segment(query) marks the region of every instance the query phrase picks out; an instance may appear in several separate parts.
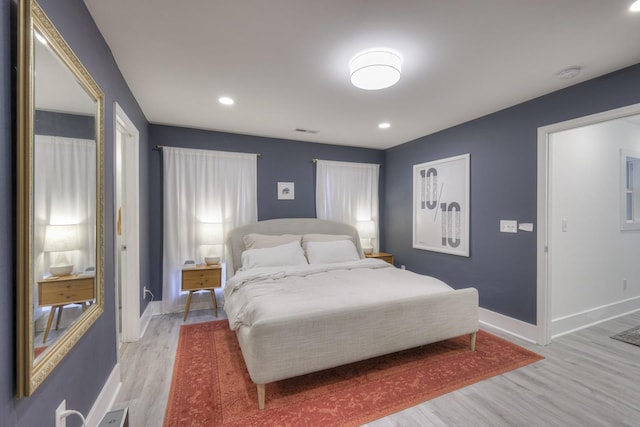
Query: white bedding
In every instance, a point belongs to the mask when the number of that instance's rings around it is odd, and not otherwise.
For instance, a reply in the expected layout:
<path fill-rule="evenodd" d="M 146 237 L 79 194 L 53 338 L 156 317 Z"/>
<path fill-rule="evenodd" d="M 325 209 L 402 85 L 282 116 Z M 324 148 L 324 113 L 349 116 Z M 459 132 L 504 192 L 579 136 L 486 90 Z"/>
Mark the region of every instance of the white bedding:
<path fill-rule="evenodd" d="M 376 259 L 363 259 L 361 260 L 341 263 L 262 268 L 239 272 L 227 282 L 224 290 L 225 308 L 231 329 L 236 330 L 242 326 L 250 326 L 285 319 L 305 318 L 329 315 L 354 308 L 381 305 L 439 293 L 452 292 L 452 288 L 438 279 L 395 268 L 384 261 Z"/>

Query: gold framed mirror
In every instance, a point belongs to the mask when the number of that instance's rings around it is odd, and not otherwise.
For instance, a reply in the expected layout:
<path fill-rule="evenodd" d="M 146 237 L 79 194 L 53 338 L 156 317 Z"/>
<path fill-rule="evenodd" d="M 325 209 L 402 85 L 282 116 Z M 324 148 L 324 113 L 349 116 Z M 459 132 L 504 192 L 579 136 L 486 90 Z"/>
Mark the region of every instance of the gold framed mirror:
<path fill-rule="evenodd" d="M 103 212 L 103 179 L 104 173 L 103 134 L 104 94 L 35 0 L 20 0 L 18 16 L 18 72 L 17 223 L 18 227 L 17 240 L 17 397 L 30 396 L 75 345 L 104 311 Z"/>

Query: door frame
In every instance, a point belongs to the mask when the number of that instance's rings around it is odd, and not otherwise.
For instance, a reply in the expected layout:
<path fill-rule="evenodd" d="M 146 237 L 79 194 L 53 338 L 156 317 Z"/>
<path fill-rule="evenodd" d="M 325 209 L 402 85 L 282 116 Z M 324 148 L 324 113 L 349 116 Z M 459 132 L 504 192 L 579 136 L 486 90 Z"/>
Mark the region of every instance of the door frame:
<path fill-rule="evenodd" d="M 612 120 L 640 114 L 640 103 L 631 105 L 553 124 L 538 128 L 537 149 L 537 289 L 537 344 L 548 345 L 553 338 L 551 334 L 552 310 L 552 284 L 549 276 L 551 264 L 551 256 L 553 248 L 549 247 L 550 237 L 550 221 L 549 216 L 551 205 L 549 198 L 553 178 L 550 173 L 552 160 L 550 156 L 549 138 L 551 134 Z"/>
<path fill-rule="evenodd" d="M 126 219 L 126 237 L 127 255 L 122 258 L 122 281 L 128 285 L 122 286 L 122 327 L 121 342 L 134 342 L 140 339 L 141 324 L 140 317 L 140 230 L 139 200 L 140 193 L 139 180 L 139 131 L 117 102 L 114 102 L 114 179 L 114 264 L 118 269 L 118 240 L 116 223 L 118 214 L 117 197 L 117 177 L 116 169 L 117 155 L 115 147 L 115 143 L 118 127 L 122 127 L 127 133 L 127 137 L 123 144 L 124 161 L 122 166 L 126 182 L 124 185 L 127 189 L 124 203 L 125 211 L 122 216 Z M 115 288 L 116 331 L 119 331 L 118 300 L 119 285 L 117 282 Z"/>

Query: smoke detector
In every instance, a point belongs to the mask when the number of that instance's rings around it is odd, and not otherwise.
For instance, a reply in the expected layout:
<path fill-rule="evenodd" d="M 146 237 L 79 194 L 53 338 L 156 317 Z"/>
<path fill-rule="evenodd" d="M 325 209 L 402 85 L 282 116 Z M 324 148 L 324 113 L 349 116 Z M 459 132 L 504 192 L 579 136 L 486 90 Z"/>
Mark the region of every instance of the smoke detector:
<path fill-rule="evenodd" d="M 578 66 L 572 66 L 564 69 L 556 73 L 556 78 L 557 77 L 562 80 L 568 80 L 572 79 L 576 77 L 580 74 L 582 67 Z"/>

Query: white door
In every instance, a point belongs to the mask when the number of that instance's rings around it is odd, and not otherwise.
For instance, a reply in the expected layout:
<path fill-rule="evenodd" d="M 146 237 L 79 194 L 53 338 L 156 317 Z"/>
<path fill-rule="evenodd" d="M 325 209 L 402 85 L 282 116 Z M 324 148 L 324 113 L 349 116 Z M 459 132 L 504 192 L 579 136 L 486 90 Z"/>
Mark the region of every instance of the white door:
<path fill-rule="evenodd" d="M 139 248 L 139 181 L 138 152 L 139 148 L 138 131 L 116 102 L 114 109 L 116 113 L 115 136 L 115 194 L 114 213 L 115 223 L 116 299 L 116 318 L 119 343 L 137 341 L 140 337 L 140 318 L 139 297 L 140 293 Z"/>

